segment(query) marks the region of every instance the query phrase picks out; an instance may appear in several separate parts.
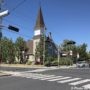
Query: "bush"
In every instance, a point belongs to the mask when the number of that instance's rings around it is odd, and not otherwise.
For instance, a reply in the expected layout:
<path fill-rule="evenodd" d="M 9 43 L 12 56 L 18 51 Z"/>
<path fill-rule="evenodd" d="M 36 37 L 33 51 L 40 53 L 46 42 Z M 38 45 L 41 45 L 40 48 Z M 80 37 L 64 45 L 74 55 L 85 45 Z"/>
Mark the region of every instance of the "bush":
<path fill-rule="evenodd" d="M 29 61 L 25 64 L 30 65 L 32 64 L 32 61 Z"/>
<path fill-rule="evenodd" d="M 51 66 L 51 64 L 49 60 L 48 60 L 47 61 L 46 60 L 44 64 L 46 65 L 44 66 Z"/>
<path fill-rule="evenodd" d="M 60 65 L 68 65 L 66 66 L 70 65 L 73 65 L 73 60 L 71 58 L 67 57 L 62 57 L 61 59 L 60 57 L 59 64 Z M 45 61 L 45 66 L 58 66 L 58 59 L 57 58 L 53 58 L 53 61 L 50 57 L 49 59 Z"/>
<path fill-rule="evenodd" d="M 60 59 L 59 64 L 62 65 L 72 65 L 73 64 L 73 60 L 69 59 L 71 58 L 64 57 Z"/>

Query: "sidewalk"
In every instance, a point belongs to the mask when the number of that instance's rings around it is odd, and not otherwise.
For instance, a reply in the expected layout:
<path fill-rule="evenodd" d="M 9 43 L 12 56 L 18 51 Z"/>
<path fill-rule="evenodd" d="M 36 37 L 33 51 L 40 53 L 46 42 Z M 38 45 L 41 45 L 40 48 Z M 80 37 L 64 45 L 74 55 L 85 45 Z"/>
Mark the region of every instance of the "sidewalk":
<path fill-rule="evenodd" d="M 66 69 L 71 68 L 75 68 L 77 66 L 75 64 L 71 66 L 52 66 L 48 67 L 41 65 L 32 65 L 20 64 L 1 64 L 0 66 L 5 67 L 12 67 L 25 68 L 59 68 L 64 69 L 65 68 Z"/>
<path fill-rule="evenodd" d="M 41 65 L 33 65 L 21 64 L 1 64 L 0 66 L 5 67 L 13 67 L 26 68 L 47 68 L 45 66 Z"/>

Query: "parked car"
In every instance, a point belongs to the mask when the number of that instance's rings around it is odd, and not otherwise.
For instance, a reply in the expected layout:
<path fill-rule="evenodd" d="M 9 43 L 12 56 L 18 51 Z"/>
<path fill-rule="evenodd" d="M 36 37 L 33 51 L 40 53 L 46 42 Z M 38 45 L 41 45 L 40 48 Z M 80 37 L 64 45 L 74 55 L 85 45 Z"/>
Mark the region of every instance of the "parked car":
<path fill-rule="evenodd" d="M 89 67 L 89 66 L 88 62 L 84 61 L 78 61 L 76 64 L 77 67 L 81 68 L 85 67 Z"/>

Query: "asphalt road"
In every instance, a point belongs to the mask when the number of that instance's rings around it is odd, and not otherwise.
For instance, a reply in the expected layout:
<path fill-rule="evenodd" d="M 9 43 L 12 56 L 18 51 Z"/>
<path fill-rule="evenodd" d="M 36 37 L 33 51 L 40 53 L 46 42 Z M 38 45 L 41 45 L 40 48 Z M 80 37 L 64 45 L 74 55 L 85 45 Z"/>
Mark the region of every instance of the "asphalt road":
<path fill-rule="evenodd" d="M 39 73 L 46 74 L 50 74 L 59 75 L 70 76 L 75 77 L 79 77 L 82 78 L 80 77 L 85 78 L 90 78 L 90 68 L 84 68 L 76 69 L 78 68 L 74 68 L 72 69 L 60 69 L 48 71 L 41 72 Z"/>
<path fill-rule="evenodd" d="M 24 68 L 20 69 L 22 68 L 17 68 L 19 69 L 14 71 L 15 72 L 20 71 L 19 75 L 15 75 L 7 77 L 6 76 L 4 77 L 0 77 L 0 90 L 72 90 L 71 87 L 75 86 L 77 89 L 74 90 L 83 90 L 83 89 L 78 89 L 82 87 L 82 86 L 86 86 L 90 88 L 90 69 L 74 69 L 76 68 L 70 69 L 54 69 L 50 70 L 49 67 L 47 70 L 41 71 L 38 70 L 38 69 L 35 71 L 39 71 L 38 72 L 25 72 L 28 71 L 34 70 L 36 69 L 30 68 L 31 69 L 27 68 L 23 69 Z M 10 68 L 9 69 L 13 71 L 14 70 Z M 84 90 L 87 90 L 85 88 Z M 60 78 L 61 76 L 61 80 Z M 88 90 L 90 90 L 89 88 Z"/>
<path fill-rule="evenodd" d="M 3 77 L 5 78 L 0 78 L 0 90 L 70 90 L 71 87 L 67 85 L 64 85 L 53 82 L 52 83 L 50 82 L 37 80 L 24 78 L 18 77 Z"/>

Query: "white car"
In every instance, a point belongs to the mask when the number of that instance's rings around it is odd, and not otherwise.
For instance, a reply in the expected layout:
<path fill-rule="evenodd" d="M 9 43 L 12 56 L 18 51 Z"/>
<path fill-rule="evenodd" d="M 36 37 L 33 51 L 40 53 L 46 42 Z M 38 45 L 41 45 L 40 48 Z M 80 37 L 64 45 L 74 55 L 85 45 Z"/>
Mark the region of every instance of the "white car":
<path fill-rule="evenodd" d="M 85 67 L 89 67 L 89 64 L 85 61 L 78 61 L 76 64 L 77 67 L 81 68 Z"/>

